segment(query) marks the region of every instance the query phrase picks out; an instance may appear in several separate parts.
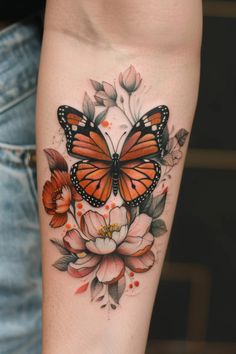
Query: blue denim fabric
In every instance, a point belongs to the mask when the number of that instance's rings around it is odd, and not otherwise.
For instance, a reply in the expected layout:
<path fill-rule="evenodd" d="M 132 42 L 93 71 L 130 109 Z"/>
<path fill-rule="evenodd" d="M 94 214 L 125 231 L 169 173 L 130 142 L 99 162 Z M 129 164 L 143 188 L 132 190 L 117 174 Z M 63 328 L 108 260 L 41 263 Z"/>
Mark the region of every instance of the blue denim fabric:
<path fill-rule="evenodd" d="M 35 150 L 34 113 L 35 107 L 35 89 L 40 47 L 40 35 L 36 19 L 30 19 L 13 25 L 0 32 L 0 354 L 41 354 L 41 268 L 40 243 L 37 210 L 36 180 L 35 161 Z"/>

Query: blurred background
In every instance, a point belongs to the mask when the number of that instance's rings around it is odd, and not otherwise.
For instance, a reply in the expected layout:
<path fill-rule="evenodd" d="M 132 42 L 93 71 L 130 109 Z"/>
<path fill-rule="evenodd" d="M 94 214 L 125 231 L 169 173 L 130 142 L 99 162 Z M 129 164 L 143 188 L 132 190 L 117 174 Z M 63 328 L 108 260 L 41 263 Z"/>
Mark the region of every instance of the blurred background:
<path fill-rule="evenodd" d="M 171 238 L 152 318 L 147 354 L 236 354 L 236 287 L 235 283 L 236 269 L 236 244 L 235 240 L 236 202 L 236 96 L 236 1 L 209 1 L 203 1 L 204 15 L 201 79 L 198 104 L 185 168 Z"/>

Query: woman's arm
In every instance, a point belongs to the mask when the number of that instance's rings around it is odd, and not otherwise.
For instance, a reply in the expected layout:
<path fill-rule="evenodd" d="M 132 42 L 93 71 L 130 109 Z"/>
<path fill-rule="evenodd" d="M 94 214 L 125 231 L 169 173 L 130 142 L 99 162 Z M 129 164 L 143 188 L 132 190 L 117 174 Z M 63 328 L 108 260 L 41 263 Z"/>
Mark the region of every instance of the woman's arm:
<path fill-rule="evenodd" d="M 80 1 L 49 0 L 47 5 L 38 90 L 37 109 L 37 155 L 43 262 L 43 354 L 100 354 L 144 354 L 151 313 L 174 214 L 186 150 L 197 98 L 199 75 L 199 58 L 201 34 L 201 2 L 182 0 L 177 2 L 171 1 Z"/>

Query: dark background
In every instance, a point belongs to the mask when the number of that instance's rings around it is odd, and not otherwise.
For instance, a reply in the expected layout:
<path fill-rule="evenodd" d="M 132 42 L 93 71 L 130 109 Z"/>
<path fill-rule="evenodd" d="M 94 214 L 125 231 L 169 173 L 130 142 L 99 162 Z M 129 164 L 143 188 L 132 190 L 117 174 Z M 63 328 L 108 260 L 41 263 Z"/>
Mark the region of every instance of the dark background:
<path fill-rule="evenodd" d="M 171 238 L 152 318 L 150 330 L 150 345 L 148 353 L 172 354 L 179 353 L 223 354 L 236 353 L 236 288 L 235 284 L 236 272 L 235 212 L 236 208 L 236 141 L 235 137 L 236 127 L 236 9 L 236 3 L 212 1 L 210 5 L 204 7 L 205 12 L 203 36 L 201 77 L 199 97 L 190 143 L 190 148 L 186 163 Z"/>

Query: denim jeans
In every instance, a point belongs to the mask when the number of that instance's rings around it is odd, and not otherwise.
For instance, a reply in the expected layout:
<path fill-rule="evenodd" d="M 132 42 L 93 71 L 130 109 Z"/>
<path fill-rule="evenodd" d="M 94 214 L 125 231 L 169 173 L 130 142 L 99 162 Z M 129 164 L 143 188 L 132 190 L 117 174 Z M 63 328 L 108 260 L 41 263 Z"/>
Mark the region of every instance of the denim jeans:
<path fill-rule="evenodd" d="M 36 189 L 34 116 L 35 112 L 35 90 L 40 48 L 40 31 L 38 27 L 36 18 L 30 18 L 0 31 L 0 354 L 41 354 L 41 268 L 40 245 L 37 205 L 37 193 Z"/>

